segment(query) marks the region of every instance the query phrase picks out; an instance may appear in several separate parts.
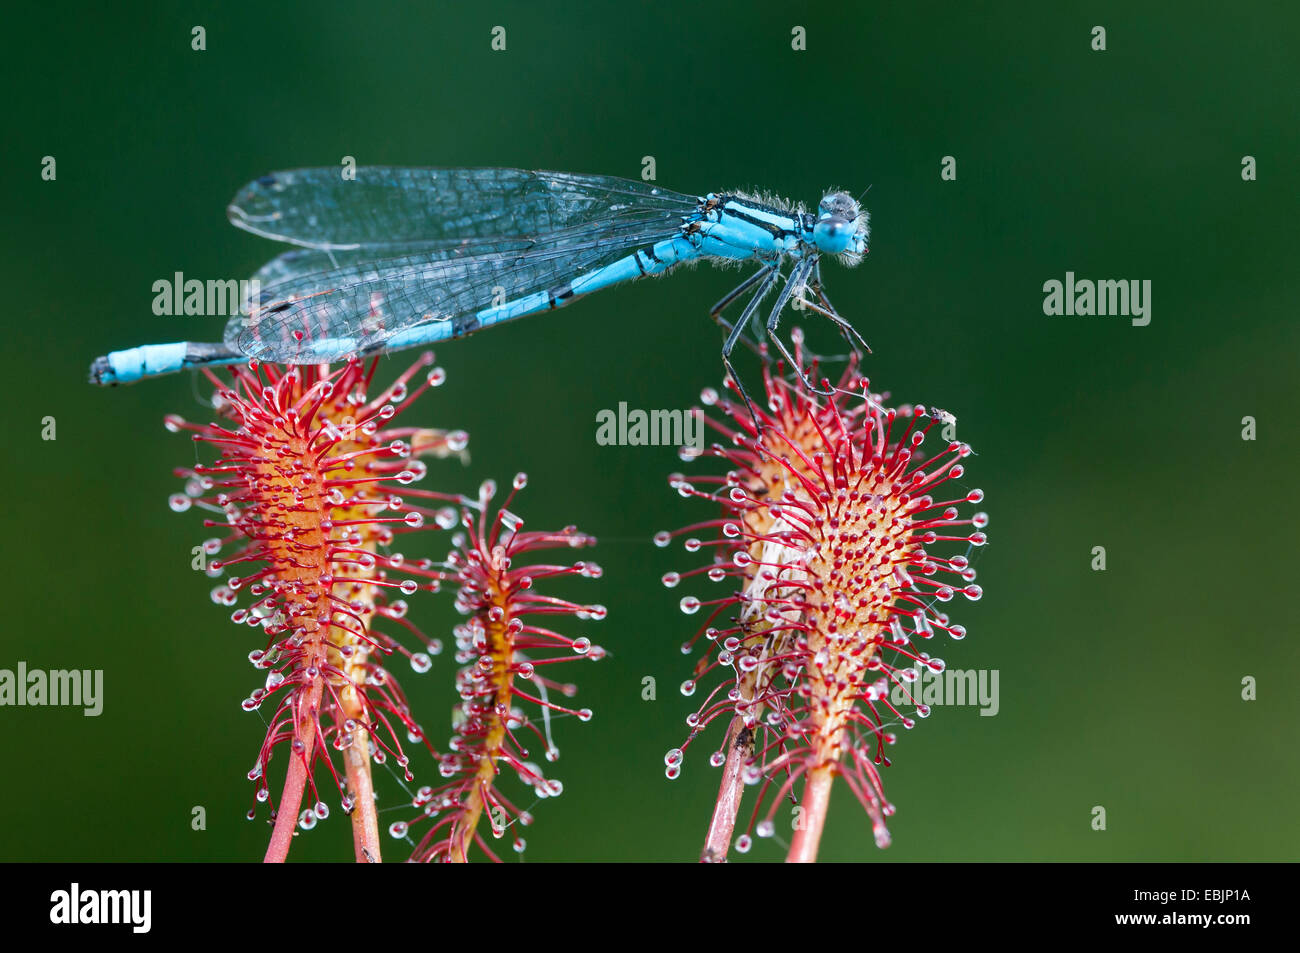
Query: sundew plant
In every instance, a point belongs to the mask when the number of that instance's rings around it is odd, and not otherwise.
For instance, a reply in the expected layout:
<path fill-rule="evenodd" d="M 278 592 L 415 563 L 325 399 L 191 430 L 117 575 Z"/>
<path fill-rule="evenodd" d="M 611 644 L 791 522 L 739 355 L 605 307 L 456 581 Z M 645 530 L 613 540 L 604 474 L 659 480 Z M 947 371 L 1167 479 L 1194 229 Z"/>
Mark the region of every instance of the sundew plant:
<path fill-rule="evenodd" d="M 563 792 L 563 782 L 544 766 L 558 757 L 555 719 L 591 720 L 593 712 L 570 701 L 579 689 L 555 673 L 606 655 L 586 632 L 608 611 L 599 603 L 574 602 L 551 591 L 556 579 L 601 580 L 600 566 L 579 554 L 597 541 L 574 526 L 542 531 L 527 527 L 517 504 L 528 478 L 517 473 L 502 504 L 491 480 L 469 495 L 426 487 L 432 463 L 460 457 L 469 442 L 464 431 L 420 426 L 413 419 L 446 376 L 426 352 L 387 386 L 375 386 L 377 361 L 295 367 L 259 363 L 200 371 L 212 386 L 213 422 L 194 423 L 169 414 L 164 425 L 208 448 L 211 461 L 175 471 L 185 482 L 171 509 L 202 512 L 209 537 L 197 548 L 214 583 L 211 596 L 256 643 L 248 656 L 259 677 L 242 707 L 263 717 L 267 728 L 248 772 L 254 803 L 247 816 L 270 823 L 266 861 L 285 861 L 295 840 L 339 810 L 350 819 L 354 860 L 469 861 L 523 853 L 533 805 Z M 721 775 L 712 817 L 701 817 L 702 860 L 714 863 L 751 850 L 754 837 L 774 837 L 779 806 L 791 804 L 795 816 L 788 860 L 815 861 L 833 788 L 840 785 L 860 804 L 881 848 L 889 845 L 887 819 L 894 811 L 880 777 L 898 733 L 931 713 L 906 690 L 922 668 L 942 672 L 934 640 L 964 638 L 965 629 L 945 612 L 953 598 L 980 598 L 969 554 L 986 542 L 980 489 L 963 489 L 967 445 L 938 436 L 952 415 L 916 403 L 890 406 L 851 362 L 832 383 L 795 334 L 797 368 L 764 359 L 762 406 L 705 389 L 699 412 L 716 438 L 703 452 L 682 451 L 696 473 L 671 475 L 670 487 L 704 515 L 681 529 L 647 535 L 646 546 L 681 542 L 695 565 L 663 575 L 664 586 L 689 590 L 679 609 L 703 620 L 682 650 L 700 653 L 680 692 L 703 699 L 686 720 L 686 737 L 664 757 L 667 779 L 679 778 L 690 753 L 702 746 Z M 458 704 L 447 736 L 413 709 L 400 682 L 451 670 L 434 662 L 450 642 Z M 407 617 L 411 599 L 449 598 L 464 621 L 449 633 L 425 633 Z M 383 764 L 397 772 L 411 794 L 408 810 L 381 825 L 372 771 Z M 451 551 L 435 560 L 429 534 L 451 532 Z"/>
<path fill-rule="evenodd" d="M 713 466 L 693 475 L 673 474 L 669 484 L 679 495 L 708 503 L 714 518 L 654 537 L 662 547 L 681 537 L 686 552 L 706 556 L 703 565 L 662 577 L 667 588 L 700 581 L 680 602 L 682 612 L 706 617 L 683 652 L 704 648 L 681 693 L 705 698 L 687 718 L 688 739 L 665 755 L 666 776 L 677 779 L 689 750 L 711 735 L 717 744 L 707 761 L 723 773 L 701 860 L 722 861 L 730 849 L 749 852 L 753 836 L 774 837 L 776 813 L 785 801 L 795 806 L 789 861 L 815 860 L 833 785 L 837 777 L 865 810 L 880 848 L 891 843 L 885 819 L 896 810 L 886 797 L 880 773 L 899 728 L 910 729 L 931 710 L 906 691 L 922 668 L 942 673 L 946 663 L 932 653 L 936 636 L 962 640 L 966 629 L 950 619 L 944 606 L 959 595 L 970 601 L 982 597 L 967 553 L 986 542 L 987 515 L 965 508 L 984 499 L 981 489 L 959 489 L 971 447 L 932 433 L 952 415 L 920 405 L 886 406 L 852 362 L 826 398 L 787 381 L 779 364 L 764 369 L 766 407 L 752 416 L 744 405 L 706 390 L 702 400 L 714 413 L 707 419 L 719 438 L 703 455 Z M 755 788 L 753 807 L 733 841 L 737 820 L 748 787 Z M 890 700 L 900 688 L 906 712 Z M 714 722 L 727 726 L 710 734 Z"/>
<path fill-rule="evenodd" d="M 336 370 L 258 365 L 230 370 L 227 382 L 207 370 L 217 422 L 196 425 L 170 414 L 165 426 L 216 450 L 213 463 L 178 470 L 186 491 L 172 495 L 172 509 L 206 511 L 204 526 L 219 533 L 201 544 L 210 575 L 221 579 L 211 595 L 237 625 L 260 631 L 261 643 L 248 657 L 264 679 L 243 702 L 244 710 L 264 712 L 268 727 L 248 776 L 273 828 L 265 860 L 284 861 L 296 832 L 312 830 L 336 806 L 351 818 L 355 860 L 380 861 L 382 852 L 371 766 L 393 762 L 407 783 L 416 781 L 411 753 L 418 750 L 447 783 L 420 788 L 413 801 L 421 836 L 410 859 L 466 861 L 474 844 L 493 856 L 479 830 L 482 820 L 498 838 L 505 834 L 504 812 L 522 827 L 532 820 L 500 791 L 496 775 L 506 767 L 540 795 L 558 794 L 561 786 L 528 761 L 521 735 L 538 734 L 548 757 L 556 751 L 545 715 L 542 734 L 517 704 L 591 717 L 550 700 L 575 691 L 548 678 L 548 649 L 576 659 L 598 660 L 603 652 L 587 638 L 568 639 L 545 624 L 553 614 L 599 620 L 604 607 L 571 603 L 545 594 L 546 582 L 560 575 L 600 576 L 595 563 L 539 564 L 529 558 L 539 549 L 588 547 L 596 541 L 570 527 L 556 532 L 524 531 L 522 518 L 504 506 L 488 516 L 494 488 L 485 484 L 473 499 L 417 488 L 428 472 L 424 459 L 456 455 L 466 447 L 466 433 L 399 425 L 399 415 L 445 378 L 426 353 L 390 386 L 371 390 L 377 362 L 349 362 Z M 429 672 L 444 642 L 419 630 L 407 619 L 408 599 L 452 587 L 456 606 L 469 620 L 455 632 L 460 706 L 453 738 L 442 752 L 433 746 L 407 700 L 391 662 L 399 657 L 413 676 Z M 464 526 L 446 560 L 408 557 L 404 550 L 432 529 Z M 393 824 L 387 833 L 404 839 L 406 821 Z M 507 507 L 527 482 L 518 474 Z"/>

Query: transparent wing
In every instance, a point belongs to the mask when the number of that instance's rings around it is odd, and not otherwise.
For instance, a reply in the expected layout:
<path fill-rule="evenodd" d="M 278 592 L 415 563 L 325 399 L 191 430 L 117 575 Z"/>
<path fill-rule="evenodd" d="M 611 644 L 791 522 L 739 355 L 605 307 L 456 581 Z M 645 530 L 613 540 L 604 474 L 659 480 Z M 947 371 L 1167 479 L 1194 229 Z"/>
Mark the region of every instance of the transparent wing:
<path fill-rule="evenodd" d="M 432 322 L 447 322 L 536 292 L 557 288 L 638 248 L 680 234 L 681 209 L 670 210 L 625 209 L 601 221 L 583 223 L 538 237 L 484 239 L 471 243 L 430 243 L 390 258 L 372 259 L 367 249 L 289 252 L 258 272 L 274 279 L 244 316 L 233 317 L 226 328 L 225 343 L 250 357 L 272 362 L 296 364 L 338 361 L 353 354 L 381 349 L 398 333 Z M 338 264 L 323 271 L 310 270 L 325 263 Z M 574 295 L 583 293 L 580 284 L 573 285 Z"/>
<path fill-rule="evenodd" d="M 337 249 L 295 248 L 279 255 L 267 263 L 254 274 L 253 279 L 259 283 L 262 291 L 261 301 L 284 299 L 289 294 L 278 294 L 275 289 L 283 283 L 286 290 L 291 287 L 288 282 L 376 259 L 424 255 L 430 261 L 448 257 L 465 256 L 462 250 L 448 249 L 436 243 L 412 243 L 408 245 L 394 245 L 386 247 L 379 254 L 375 248 Z"/>
<path fill-rule="evenodd" d="M 523 236 L 535 237 L 634 210 L 687 214 L 699 200 L 646 183 L 607 176 L 491 168 L 430 168 L 360 167 L 354 179 L 344 180 L 341 168 L 312 168 L 278 172 L 259 178 L 239 191 L 228 208 L 229 220 L 238 227 L 269 238 L 320 249 L 393 248 L 418 243 L 471 243 L 479 240 Z M 393 257 L 386 252 L 372 257 Z"/>

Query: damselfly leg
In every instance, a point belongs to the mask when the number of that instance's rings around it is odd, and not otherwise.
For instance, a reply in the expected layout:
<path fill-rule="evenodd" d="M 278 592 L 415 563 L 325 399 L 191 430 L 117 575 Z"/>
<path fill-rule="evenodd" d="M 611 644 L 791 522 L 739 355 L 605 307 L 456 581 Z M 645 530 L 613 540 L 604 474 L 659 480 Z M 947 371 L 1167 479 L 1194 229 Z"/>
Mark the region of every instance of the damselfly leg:
<path fill-rule="evenodd" d="M 766 265 L 761 267 L 716 303 L 710 310 L 710 317 L 719 323 L 730 333 L 733 326 L 721 317 L 723 311 L 765 277 L 775 265 Z"/>
<path fill-rule="evenodd" d="M 729 331 L 722 350 L 722 359 L 727 372 L 747 406 L 757 433 L 762 430 L 753 403 L 731 361 L 731 354 L 742 335 L 746 325 L 757 312 L 758 306 L 780 277 L 778 263 L 773 263 L 762 267 L 716 304 L 711 311 L 711 316 Z M 732 326 L 721 317 L 721 311 L 756 284 L 758 286 L 736 323 Z"/>
<path fill-rule="evenodd" d="M 825 292 L 820 273 L 820 260 L 814 266 L 811 277 L 806 287 L 815 293 L 820 303 L 813 302 L 801 295 L 796 296 L 800 305 L 830 319 L 837 327 L 851 348 L 860 356 L 863 352 L 872 353 L 871 348 L 852 324 L 838 314 Z"/>
<path fill-rule="evenodd" d="M 790 277 L 783 288 L 767 320 L 766 327 L 767 335 L 792 370 L 798 374 L 806 388 L 820 396 L 830 396 L 835 393 L 834 388 L 823 389 L 814 384 L 777 334 L 777 330 L 782 311 L 796 289 L 803 289 L 816 264 L 816 258 L 800 259 L 792 270 Z"/>

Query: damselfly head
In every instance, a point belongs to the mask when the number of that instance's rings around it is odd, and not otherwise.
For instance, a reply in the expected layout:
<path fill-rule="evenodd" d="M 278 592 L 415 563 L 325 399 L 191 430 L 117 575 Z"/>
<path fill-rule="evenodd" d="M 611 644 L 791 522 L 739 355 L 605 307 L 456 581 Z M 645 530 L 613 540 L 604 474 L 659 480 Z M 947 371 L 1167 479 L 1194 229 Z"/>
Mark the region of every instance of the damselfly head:
<path fill-rule="evenodd" d="M 813 244 L 823 253 L 840 256 L 846 264 L 856 264 L 867 251 L 868 223 L 868 214 L 850 194 L 845 192 L 831 192 L 821 199 L 813 232 Z"/>

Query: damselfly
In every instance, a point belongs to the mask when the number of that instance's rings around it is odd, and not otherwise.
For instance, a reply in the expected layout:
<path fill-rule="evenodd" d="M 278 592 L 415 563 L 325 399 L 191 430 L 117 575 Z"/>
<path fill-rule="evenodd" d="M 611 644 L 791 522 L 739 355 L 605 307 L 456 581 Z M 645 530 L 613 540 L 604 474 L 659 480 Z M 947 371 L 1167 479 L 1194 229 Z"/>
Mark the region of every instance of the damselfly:
<path fill-rule="evenodd" d="M 776 333 L 781 312 L 792 299 L 830 319 L 855 349 L 866 344 L 827 299 L 819 266 L 823 254 L 854 267 L 867 252 L 868 215 L 852 195 L 834 190 L 822 198 L 815 214 L 784 200 L 732 192 L 693 197 L 641 182 L 605 176 L 490 168 L 451 169 L 362 167 L 349 179 L 337 168 L 300 169 L 263 176 L 239 191 L 227 210 L 231 223 L 253 233 L 299 246 L 267 263 L 248 286 L 256 290 L 227 323 L 222 344 L 183 342 L 116 351 L 92 362 L 89 379 L 96 384 L 127 383 L 188 368 L 256 360 L 287 364 L 325 363 L 450 340 L 527 314 L 556 309 L 583 295 L 693 261 L 754 262 L 756 270 L 712 308 L 711 315 L 727 332 L 721 355 L 728 372 L 739 386 L 730 355 L 750 322 L 757 337 L 765 333 L 792 369 L 801 371 Z M 734 324 L 723 317 L 725 309 L 747 293 L 751 297 Z M 779 284 L 782 288 L 763 323 L 759 304 Z M 785 260 L 793 263 L 782 285 Z"/>

